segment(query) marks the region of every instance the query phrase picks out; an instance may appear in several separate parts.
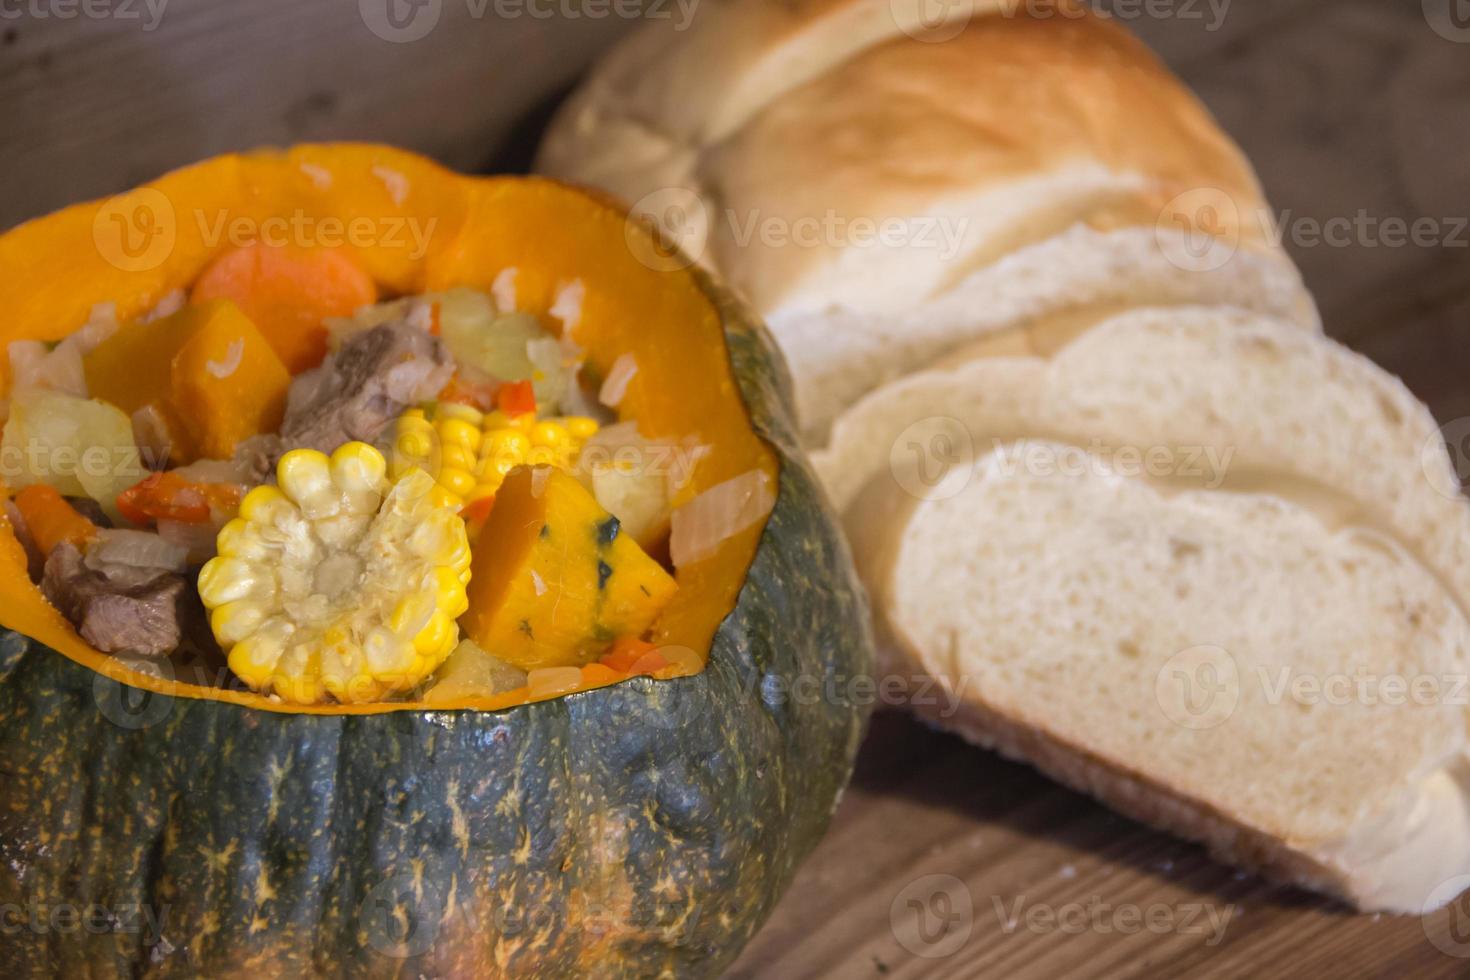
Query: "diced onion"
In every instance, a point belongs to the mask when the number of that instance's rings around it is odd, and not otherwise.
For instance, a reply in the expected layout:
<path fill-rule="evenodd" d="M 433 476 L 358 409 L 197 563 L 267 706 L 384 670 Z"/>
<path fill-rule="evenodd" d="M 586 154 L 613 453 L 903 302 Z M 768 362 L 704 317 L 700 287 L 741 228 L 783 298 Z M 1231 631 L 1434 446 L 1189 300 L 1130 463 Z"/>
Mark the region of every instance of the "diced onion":
<path fill-rule="evenodd" d="M 581 318 L 586 286 L 580 278 L 561 287 L 548 314 L 562 322 L 564 332 L 570 332 L 574 330 Z"/>
<path fill-rule="evenodd" d="M 410 186 L 408 179 L 404 174 L 380 164 L 372 167 L 371 172 L 383 185 L 395 206 L 402 206 L 409 192 Z"/>
<path fill-rule="evenodd" d="M 670 556 L 676 568 L 699 562 L 715 554 L 723 542 L 764 519 L 773 507 L 775 500 L 769 475 L 762 470 L 752 470 L 712 487 L 673 511 L 671 519 Z"/>
<path fill-rule="evenodd" d="M 165 418 L 155 405 L 146 405 L 132 413 L 131 420 L 134 440 L 138 447 L 144 467 L 154 470 L 160 470 L 166 467 L 173 450 L 172 441 Z"/>
<path fill-rule="evenodd" d="M 298 165 L 300 171 L 310 178 L 317 189 L 322 190 L 330 189 L 333 185 L 333 177 L 330 171 L 321 166 L 307 162 L 303 162 Z"/>
<path fill-rule="evenodd" d="M 552 466 L 532 466 L 531 483 L 531 490 L 533 498 L 540 499 L 552 472 Z"/>
<path fill-rule="evenodd" d="M 81 345 L 68 340 L 60 343 L 53 349 L 48 349 L 44 343 L 31 340 L 13 341 L 9 347 L 12 387 L 17 390 L 27 388 L 41 389 L 86 398 L 88 392 L 83 365 Z"/>
<path fill-rule="evenodd" d="M 639 369 L 632 354 L 624 353 L 615 360 L 609 371 L 599 392 L 599 400 L 609 408 L 617 408 L 625 396 L 629 384 Z"/>
<path fill-rule="evenodd" d="M 182 309 L 186 301 L 186 295 L 182 289 L 175 289 L 164 296 L 143 318 L 143 322 L 151 322 L 171 315 Z"/>
<path fill-rule="evenodd" d="M 217 555 L 217 540 L 219 527 L 212 522 L 196 523 L 159 519 L 157 523 L 158 536 L 170 544 L 183 549 L 186 554 L 186 560 L 189 565 L 200 565 Z"/>
<path fill-rule="evenodd" d="M 497 307 L 500 312 L 512 312 L 516 310 L 517 294 L 515 283 L 517 268 L 510 267 L 501 270 L 496 276 L 492 283 L 491 290 L 493 298 Z"/>
<path fill-rule="evenodd" d="M 87 550 L 86 561 L 90 568 L 105 563 L 111 563 L 138 568 L 158 569 L 181 572 L 187 567 L 187 548 L 164 539 L 161 535 L 146 531 L 125 529 L 102 529 Z"/>

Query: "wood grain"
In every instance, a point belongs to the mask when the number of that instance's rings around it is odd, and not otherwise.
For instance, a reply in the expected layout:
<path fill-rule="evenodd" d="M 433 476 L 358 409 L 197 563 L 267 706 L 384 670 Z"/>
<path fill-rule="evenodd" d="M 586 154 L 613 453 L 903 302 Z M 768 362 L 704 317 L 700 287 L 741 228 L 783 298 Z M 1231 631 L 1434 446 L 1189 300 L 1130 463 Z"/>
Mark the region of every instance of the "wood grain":
<path fill-rule="evenodd" d="M 826 839 L 731 974 L 740 978 L 1098 976 L 1465 976 L 1470 960 L 1441 950 L 1470 954 L 1470 900 L 1426 919 L 1352 916 L 1330 903 L 1215 865 L 1200 850 L 1128 822 L 1018 766 L 892 714 L 876 719 L 857 774 Z M 444 0 L 440 23 L 421 41 L 396 45 L 373 35 L 351 0 L 175 0 L 154 32 L 121 21 L 0 20 L 0 227 L 74 200 L 119 190 L 172 166 L 224 150 L 307 139 L 358 138 L 399 142 L 464 169 L 525 164 L 545 109 L 595 53 L 632 25 L 614 20 L 475 17 L 464 0 Z M 1453 241 L 1450 227 L 1470 210 L 1470 47 L 1430 31 L 1419 3 L 1386 4 L 1372 0 L 1234 0 L 1216 25 L 1203 2 L 1177 0 L 1174 16 L 1126 18 L 1188 80 L 1253 158 L 1331 333 L 1400 374 L 1446 423 L 1470 415 L 1470 231 Z M 1305 243 L 1304 228 L 1361 213 L 1373 218 L 1430 219 L 1441 224 L 1439 244 L 1394 246 L 1361 234 L 1340 245 Z"/>

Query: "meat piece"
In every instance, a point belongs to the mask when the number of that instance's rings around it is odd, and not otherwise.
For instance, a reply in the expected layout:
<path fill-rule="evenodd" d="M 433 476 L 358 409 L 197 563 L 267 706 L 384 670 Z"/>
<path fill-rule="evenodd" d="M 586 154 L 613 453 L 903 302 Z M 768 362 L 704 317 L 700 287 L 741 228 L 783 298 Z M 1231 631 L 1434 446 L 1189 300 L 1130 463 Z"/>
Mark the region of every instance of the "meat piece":
<path fill-rule="evenodd" d="M 265 433 L 245 439 L 238 443 L 232 460 L 240 469 L 244 485 L 251 486 L 273 481 L 275 463 L 285 451 L 281 437 L 274 433 Z"/>
<path fill-rule="evenodd" d="M 151 656 L 167 655 L 180 645 L 188 588 L 184 577 L 168 570 L 101 561 L 87 562 L 75 546 L 65 541 L 54 548 L 46 560 L 42 583 L 43 594 L 71 621 L 85 640 L 97 649 L 110 653 L 126 652 Z"/>
<path fill-rule="evenodd" d="M 371 443 L 408 406 L 435 398 L 454 372 L 454 363 L 440 340 L 405 321 L 384 323 L 354 335 L 317 368 L 298 376 L 291 385 L 280 435 L 283 448 L 312 448 L 329 453 L 347 441 L 359 440 Z"/>

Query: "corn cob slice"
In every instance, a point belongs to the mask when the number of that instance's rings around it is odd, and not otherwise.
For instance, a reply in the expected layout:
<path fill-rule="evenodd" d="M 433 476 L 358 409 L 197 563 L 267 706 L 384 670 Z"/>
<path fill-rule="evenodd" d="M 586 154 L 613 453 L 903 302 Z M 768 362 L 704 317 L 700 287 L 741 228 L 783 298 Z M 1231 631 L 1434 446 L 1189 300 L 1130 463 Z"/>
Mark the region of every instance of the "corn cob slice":
<path fill-rule="evenodd" d="M 500 411 L 483 413 L 471 406 L 440 401 L 426 409 L 409 409 L 398 418 L 394 430 L 389 472 L 397 479 L 413 468 L 422 469 L 465 505 L 493 495 L 511 470 L 520 465 L 548 465 L 571 471 L 583 445 L 600 428 L 594 419 L 577 416 L 539 419 L 533 412 L 511 417 Z"/>
<path fill-rule="evenodd" d="M 258 486 L 243 498 L 239 517 L 227 523 L 218 536 L 218 556 L 203 566 L 197 583 L 215 635 L 228 654 L 230 668 L 251 688 L 297 703 L 374 701 L 413 689 L 444 661 L 460 639 L 456 619 L 465 611 L 470 552 L 458 502 L 417 469 L 389 482 L 384 455 L 364 443 L 347 443 L 329 456 L 314 450 L 294 450 L 281 458 L 277 470 L 279 487 Z"/>

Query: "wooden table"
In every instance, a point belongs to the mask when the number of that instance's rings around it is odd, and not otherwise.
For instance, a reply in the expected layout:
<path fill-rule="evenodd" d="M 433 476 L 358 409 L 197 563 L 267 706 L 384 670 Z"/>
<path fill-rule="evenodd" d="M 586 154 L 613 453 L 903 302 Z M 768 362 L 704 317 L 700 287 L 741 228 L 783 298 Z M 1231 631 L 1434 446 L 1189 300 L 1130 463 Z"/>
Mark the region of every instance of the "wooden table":
<path fill-rule="evenodd" d="M 1208 975 L 1458 976 L 1470 974 L 1470 903 L 1428 919 L 1350 916 L 1338 907 L 1214 864 L 1197 848 L 1148 831 L 1011 763 L 893 714 L 876 718 L 857 773 L 827 837 L 733 971 L 736 977 L 985 977 L 1081 975 Z M 179 0 L 150 32 L 128 21 L 0 21 L 0 226 L 84 196 L 107 193 L 208 153 L 271 142 L 348 137 L 398 141 L 470 170 L 525 166 L 539 120 L 590 57 L 630 25 L 613 21 L 474 17 L 472 4 L 445 0 L 437 29 L 415 44 L 387 43 L 367 30 L 351 0 L 307 4 L 291 0 Z M 1432 30 L 1423 11 L 1447 11 L 1452 0 L 1387 4 L 1377 0 L 1233 0 L 1218 23 L 1203 0 L 1176 0 L 1172 16 L 1128 20 L 1197 90 L 1254 159 L 1331 333 L 1400 374 L 1446 423 L 1470 414 L 1470 228 L 1470 25 Z M 1438 244 L 1393 246 L 1386 219 L 1432 219 Z M 1354 221 L 1364 219 L 1342 244 L 1314 241 L 1333 219 Z M 1102 5 L 1123 14 L 1143 6 L 1118 0 Z"/>

